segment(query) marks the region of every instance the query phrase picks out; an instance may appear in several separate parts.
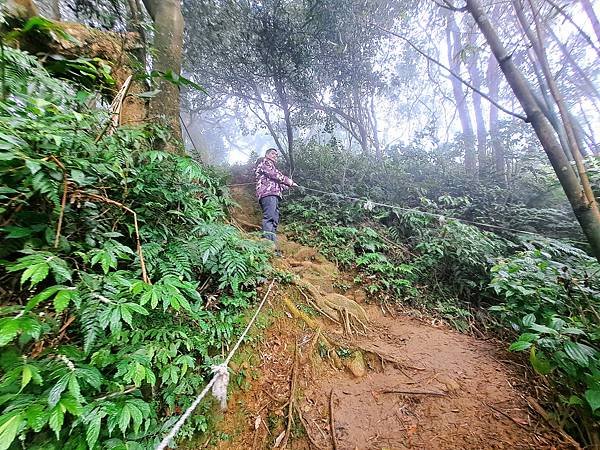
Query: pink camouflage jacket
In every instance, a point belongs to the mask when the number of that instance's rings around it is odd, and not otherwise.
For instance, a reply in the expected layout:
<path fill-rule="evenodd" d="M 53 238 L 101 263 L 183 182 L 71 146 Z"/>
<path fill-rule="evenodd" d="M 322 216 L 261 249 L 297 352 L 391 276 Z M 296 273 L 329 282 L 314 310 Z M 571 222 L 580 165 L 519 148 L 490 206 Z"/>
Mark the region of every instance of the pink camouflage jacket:
<path fill-rule="evenodd" d="M 275 166 L 274 162 L 270 159 L 265 157 L 260 159 L 257 163 L 255 170 L 256 182 L 256 194 L 259 200 L 260 199 L 267 196 L 276 196 L 281 197 L 283 190 L 289 188 L 293 183 L 292 179 L 282 174 Z"/>

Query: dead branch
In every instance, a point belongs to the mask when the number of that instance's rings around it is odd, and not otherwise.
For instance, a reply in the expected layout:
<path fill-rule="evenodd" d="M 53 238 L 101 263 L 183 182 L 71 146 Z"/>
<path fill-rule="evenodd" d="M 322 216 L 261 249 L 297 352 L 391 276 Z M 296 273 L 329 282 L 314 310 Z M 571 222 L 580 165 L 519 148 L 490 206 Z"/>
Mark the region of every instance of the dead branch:
<path fill-rule="evenodd" d="M 527 397 L 528 406 L 534 411 L 542 417 L 550 426 L 553 429 L 557 432 L 568 442 L 576 449 L 581 450 L 581 447 L 577 441 L 576 441 L 562 429 L 562 427 L 554 421 L 551 417 L 537 401 L 537 400 L 530 396 Z"/>
<path fill-rule="evenodd" d="M 100 201 L 109 204 L 119 207 L 133 215 L 134 225 L 138 255 L 140 259 L 140 263 L 142 272 L 142 278 L 145 283 L 152 284 L 147 274 L 140 237 L 137 215 L 135 211 L 121 203 L 100 195 L 91 193 L 86 193 L 82 191 L 75 191 L 72 195 L 71 201 L 79 199 L 84 199 Z"/>
<path fill-rule="evenodd" d="M 278 403 L 287 403 L 288 400 L 286 399 L 280 399 L 274 396 L 273 394 L 266 390 L 261 391 L 264 392 L 269 398 Z"/>
<path fill-rule="evenodd" d="M 74 316 L 70 316 L 68 319 L 60 329 L 59 332 L 58 342 L 62 341 L 63 338 L 67 328 L 71 325 L 71 323 L 75 320 L 76 316 L 72 315 Z"/>
<path fill-rule="evenodd" d="M 121 125 L 121 114 L 123 103 L 127 95 L 127 93 L 131 85 L 132 75 L 130 75 L 126 80 L 121 88 L 113 100 L 110 107 L 110 117 L 106 124 L 101 131 L 101 133 L 95 138 L 95 143 L 99 142 L 105 134 L 111 134 L 117 127 Z"/>
<path fill-rule="evenodd" d="M 61 231 L 64 213 L 66 205 L 68 186 L 67 176 L 65 166 L 53 155 L 49 156 L 63 171 L 63 193 L 61 203 L 61 207 L 58 220 L 57 227 L 54 244 L 54 248 L 58 247 Z"/>
<path fill-rule="evenodd" d="M 527 429 L 527 427 L 521 423 L 520 423 L 515 419 L 505 412 L 499 409 L 492 405 L 485 402 L 482 403 L 487 406 L 494 411 L 500 414 L 506 418 L 510 420 L 520 427 L 524 429 Z"/>
<path fill-rule="evenodd" d="M 333 448 L 333 450 L 337 450 L 338 449 L 335 429 L 334 408 L 333 398 L 334 396 L 334 388 L 332 388 L 330 393 L 329 406 L 330 420 L 331 436 Z"/>
<path fill-rule="evenodd" d="M 291 379 L 290 384 L 290 390 L 288 408 L 287 424 L 284 437 L 281 443 L 281 448 L 286 448 L 290 433 L 291 433 L 291 427 L 292 425 L 295 401 L 295 394 L 297 381 L 298 363 L 298 345 L 296 341 L 295 345 L 294 356 L 294 361 L 292 369 Z"/>
<path fill-rule="evenodd" d="M 430 391 L 410 390 L 388 389 L 390 390 L 383 390 L 379 392 L 386 394 L 391 393 L 407 395 L 420 395 L 429 396 L 444 397 L 448 395 L 444 392 L 436 391 Z"/>
<path fill-rule="evenodd" d="M 94 399 L 94 401 L 100 401 L 105 400 L 109 398 L 113 398 L 119 396 L 128 394 L 133 392 L 139 388 L 135 386 L 131 386 L 123 391 L 118 392 L 114 392 Z"/>
<path fill-rule="evenodd" d="M 57 224 L 56 234 L 55 235 L 54 248 L 58 248 L 59 243 L 60 239 L 61 231 L 66 204 L 67 198 L 68 184 L 66 172 L 63 172 L 63 191 L 59 216 Z"/>

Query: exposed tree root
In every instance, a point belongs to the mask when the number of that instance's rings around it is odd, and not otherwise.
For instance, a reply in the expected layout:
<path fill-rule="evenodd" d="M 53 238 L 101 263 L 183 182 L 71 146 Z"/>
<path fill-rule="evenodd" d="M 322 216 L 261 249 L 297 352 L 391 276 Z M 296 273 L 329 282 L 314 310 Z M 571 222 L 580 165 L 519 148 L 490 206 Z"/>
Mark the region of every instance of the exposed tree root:
<path fill-rule="evenodd" d="M 332 387 L 330 394 L 329 405 L 331 436 L 333 449 L 336 450 L 338 449 L 336 434 L 334 414 L 334 390 Z"/>
<path fill-rule="evenodd" d="M 339 317 L 339 321 L 343 324 L 346 334 L 353 334 L 353 332 L 361 332 L 366 333 L 367 329 L 366 325 L 369 321 L 366 311 L 356 302 L 342 295 L 334 293 L 323 295 L 320 292 L 314 285 L 307 281 L 297 277 L 293 280 L 295 285 L 307 291 L 313 299 L 319 311 L 326 316 L 335 321 L 334 317 Z M 358 329 L 360 325 L 362 330 Z"/>
<path fill-rule="evenodd" d="M 305 322 L 307 326 L 316 332 L 312 346 L 315 346 L 317 342 L 327 350 L 327 353 L 333 365 L 338 369 L 343 369 L 344 365 L 341 360 L 336 351 L 337 344 L 330 342 L 331 338 L 326 337 L 322 332 L 322 324 L 305 313 L 299 310 L 289 298 L 285 297 L 284 302 L 294 318 L 299 319 Z"/>
<path fill-rule="evenodd" d="M 336 274 L 337 270 L 332 264 L 318 264 L 311 261 L 301 261 L 291 260 L 290 263 L 293 272 L 298 273 L 304 272 L 306 270 L 312 270 L 317 273 L 323 276 L 327 277 L 332 275 L 332 272 Z"/>
<path fill-rule="evenodd" d="M 358 344 L 354 344 L 354 347 L 364 353 L 376 356 L 381 360 L 383 366 L 383 362 L 388 362 L 400 369 L 409 369 L 419 371 L 423 371 L 427 368 L 421 367 L 411 366 L 405 362 L 398 359 L 391 355 L 386 354 L 374 349 L 373 348 Z"/>
<path fill-rule="evenodd" d="M 312 445 L 316 448 L 320 450 L 324 448 L 319 445 L 315 439 L 311 434 L 311 431 L 307 421 L 306 420 L 303 415 L 300 408 L 295 403 L 295 409 L 296 413 L 302 424 L 305 430 L 306 434 L 307 437 Z"/>
<path fill-rule="evenodd" d="M 322 324 L 305 313 L 299 310 L 293 302 L 286 296 L 284 298 L 284 302 L 290 312 L 294 318 L 299 319 L 305 322 L 308 327 L 316 331 L 322 329 Z"/>
<path fill-rule="evenodd" d="M 338 324 L 340 323 L 337 319 L 329 315 L 324 311 L 313 301 L 308 297 L 302 289 L 299 289 L 300 293 L 304 296 L 308 304 L 314 308 L 320 313 L 328 318 L 334 322 Z"/>
<path fill-rule="evenodd" d="M 232 218 L 233 222 L 238 224 L 243 228 L 248 229 L 254 231 L 259 231 L 261 230 L 261 226 L 247 221 L 238 217 L 236 217 Z"/>
<path fill-rule="evenodd" d="M 323 326 L 321 322 L 311 317 L 298 309 L 294 303 L 286 296 L 283 301 L 294 318 L 301 320 L 310 328 L 316 332 L 311 345 L 313 349 L 317 342 L 327 350 L 328 356 L 336 368 L 341 369 L 347 366 L 342 361 L 335 350 L 341 347 L 360 352 L 368 356 L 372 356 L 372 359 L 380 359 L 382 368 L 386 361 L 401 369 L 404 368 L 416 370 L 426 370 L 423 368 L 410 366 L 390 355 L 383 354 L 371 348 L 364 347 L 357 344 L 348 345 L 347 343 L 341 342 L 330 336 L 325 336 L 322 331 Z"/>

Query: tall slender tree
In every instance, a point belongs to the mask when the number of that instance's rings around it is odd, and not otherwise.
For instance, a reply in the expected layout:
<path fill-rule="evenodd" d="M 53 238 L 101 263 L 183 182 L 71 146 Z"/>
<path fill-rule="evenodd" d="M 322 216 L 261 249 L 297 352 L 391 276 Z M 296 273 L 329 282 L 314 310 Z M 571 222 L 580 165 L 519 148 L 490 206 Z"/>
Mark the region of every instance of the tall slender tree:
<path fill-rule="evenodd" d="M 590 21 L 593 26 L 594 32 L 599 43 L 600 43 L 600 22 L 594 10 L 591 0 L 580 0 L 584 10 Z"/>
<path fill-rule="evenodd" d="M 506 176 L 506 165 L 504 152 L 504 148 L 499 138 L 499 110 L 494 104 L 489 104 L 489 133 L 494 164 L 494 179 L 502 185 L 505 185 L 507 181 Z M 500 80 L 500 71 L 494 55 L 490 54 L 488 58 L 486 76 L 486 82 L 489 92 L 490 97 L 497 102 L 499 98 Z"/>
<path fill-rule="evenodd" d="M 487 130 L 482 105 L 482 97 L 478 92 L 472 91 L 471 93 L 473 105 L 473 110 L 475 118 L 477 145 L 477 171 L 480 178 L 484 178 L 488 176 L 487 136 Z M 476 90 L 481 91 L 483 83 L 483 77 L 480 65 L 480 53 L 476 44 L 476 34 L 470 34 L 467 50 L 468 54 L 467 61 L 468 70 L 471 81 Z"/>
<path fill-rule="evenodd" d="M 488 15 L 479 0 L 466 0 L 466 9 L 473 17 L 494 54 L 507 81 L 524 110 L 558 178 L 596 258 L 600 261 L 600 212 L 597 202 L 589 189 L 589 180 L 584 168 L 579 162 L 575 171 L 556 136 L 554 131 L 548 120 L 539 107 L 531 88 L 522 73 L 514 62 L 512 56 L 506 49 Z"/>
<path fill-rule="evenodd" d="M 468 176 L 475 178 L 477 175 L 477 160 L 475 146 L 475 136 L 471 119 L 471 115 L 469 110 L 468 97 L 463 85 L 456 77 L 452 77 L 451 80 L 453 93 L 461 125 L 464 143 L 464 155 L 465 169 Z M 448 14 L 446 33 L 448 56 L 451 70 L 460 75 L 462 66 L 463 46 L 461 40 L 461 33 L 453 14 Z"/>

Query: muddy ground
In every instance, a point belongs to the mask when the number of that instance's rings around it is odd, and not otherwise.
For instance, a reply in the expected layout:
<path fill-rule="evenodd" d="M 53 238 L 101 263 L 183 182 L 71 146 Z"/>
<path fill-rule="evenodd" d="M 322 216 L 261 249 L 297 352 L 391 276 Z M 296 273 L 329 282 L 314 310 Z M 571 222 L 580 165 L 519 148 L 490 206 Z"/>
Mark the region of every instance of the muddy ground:
<path fill-rule="evenodd" d="M 400 308 L 384 308 L 369 299 L 364 291 L 354 288 L 345 291 L 335 290 L 347 276 L 313 249 L 288 241 L 282 236 L 280 244 L 284 256 L 275 262 L 279 268 L 293 273 L 314 286 L 323 294 L 337 292 L 360 304 L 369 317 L 366 331 L 359 327 L 348 329 L 318 313 L 309 296 L 295 285 L 279 286 L 271 296 L 265 314 L 268 327 L 244 351 L 233 366 L 232 380 L 241 380 L 242 389 L 234 389 L 229 401 L 229 408 L 218 425 L 221 438 L 213 447 L 221 449 L 259 449 L 272 448 L 349 450 L 354 449 L 488 449 L 573 448 L 567 437 L 557 432 L 536 412 L 527 367 L 506 350 L 503 344 L 458 333 L 439 321 L 416 319 Z M 251 193 L 241 188 L 235 194 L 240 207 L 233 215 L 240 224 L 260 223 Z M 213 440 L 207 440 L 206 447 L 212 447 Z"/>

